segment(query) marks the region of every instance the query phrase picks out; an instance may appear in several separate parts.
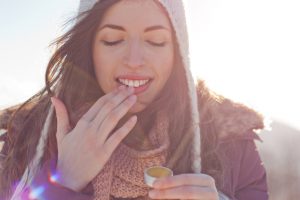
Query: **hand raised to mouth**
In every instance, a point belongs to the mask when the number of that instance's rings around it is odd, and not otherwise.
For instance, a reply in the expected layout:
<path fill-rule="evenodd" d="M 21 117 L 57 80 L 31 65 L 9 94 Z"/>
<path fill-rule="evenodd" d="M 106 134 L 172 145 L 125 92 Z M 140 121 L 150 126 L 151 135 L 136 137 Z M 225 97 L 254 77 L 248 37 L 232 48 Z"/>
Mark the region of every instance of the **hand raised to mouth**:
<path fill-rule="evenodd" d="M 70 130 L 70 127 L 68 113 L 64 104 L 57 98 L 52 97 L 51 100 L 55 108 L 57 120 L 57 133 L 56 133 L 58 149 L 58 158 L 56 170 L 59 177 L 57 181 L 58 183 L 75 191 L 79 191 L 85 187 L 102 169 L 114 151 L 120 143 L 134 127 L 137 121 L 137 117 L 133 116 L 126 121 L 124 125 L 117 129 L 115 132 L 111 133 L 118 123 L 126 114 L 135 103 L 137 98 L 133 93 L 134 91 L 132 87 L 126 88 L 125 86 L 121 86 L 116 90 L 100 98 L 80 119 L 73 130 Z"/>

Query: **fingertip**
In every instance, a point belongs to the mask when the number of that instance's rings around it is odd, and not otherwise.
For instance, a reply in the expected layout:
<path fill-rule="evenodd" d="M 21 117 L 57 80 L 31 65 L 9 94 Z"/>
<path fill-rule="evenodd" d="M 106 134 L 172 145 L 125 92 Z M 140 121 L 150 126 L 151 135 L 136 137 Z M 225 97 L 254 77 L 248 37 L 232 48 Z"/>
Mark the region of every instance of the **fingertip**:
<path fill-rule="evenodd" d="M 148 193 L 149 197 L 151 198 L 155 198 L 156 196 L 156 192 L 157 194 L 156 190 L 150 190 Z"/>
<path fill-rule="evenodd" d="M 54 104 L 55 98 L 56 97 L 51 97 L 50 99 L 52 103 L 53 104 Z"/>
<path fill-rule="evenodd" d="M 53 96 L 50 98 L 52 103 L 55 104 L 59 103 L 60 101 L 57 97 Z"/>
<path fill-rule="evenodd" d="M 131 122 L 135 123 L 137 120 L 137 116 L 135 115 L 131 117 L 130 120 Z"/>
<path fill-rule="evenodd" d="M 134 91 L 134 87 L 130 86 L 126 88 L 128 89 L 127 90 L 130 94 L 134 93 L 135 89 Z"/>
<path fill-rule="evenodd" d="M 164 176 L 163 178 L 159 178 L 155 180 L 153 184 L 153 188 L 158 189 L 162 186 L 164 182 L 163 181 L 165 180 Z"/>
<path fill-rule="evenodd" d="M 127 87 L 123 85 L 122 85 L 118 87 L 117 91 L 121 91 L 125 89 Z"/>
<path fill-rule="evenodd" d="M 50 99 L 52 104 L 54 107 L 55 110 L 56 108 L 57 102 L 55 97 L 51 97 Z"/>
<path fill-rule="evenodd" d="M 53 96 L 52 98 L 51 96 L 51 101 L 54 105 L 55 107 L 62 108 L 60 107 L 64 106 L 64 102 L 62 101 L 58 98 Z"/>
<path fill-rule="evenodd" d="M 65 106 L 63 102 L 56 97 L 51 97 L 51 101 L 58 116 L 59 115 L 64 114 L 64 116 L 67 111 Z"/>

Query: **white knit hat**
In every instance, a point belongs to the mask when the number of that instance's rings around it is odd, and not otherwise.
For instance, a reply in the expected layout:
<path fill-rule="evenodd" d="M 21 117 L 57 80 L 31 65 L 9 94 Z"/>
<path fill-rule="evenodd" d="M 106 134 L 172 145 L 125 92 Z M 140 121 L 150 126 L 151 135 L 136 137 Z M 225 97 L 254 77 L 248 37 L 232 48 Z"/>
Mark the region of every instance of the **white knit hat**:
<path fill-rule="evenodd" d="M 191 113 L 192 123 L 194 128 L 193 133 L 194 131 L 193 146 L 192 150 L 193 158 L 193 163 L 192 168 L 195 173 L 201 173 L 201 159 L 200 154 L 201 150 L 200 125 L 199 119 L 198 104 L 195 83 L 192 76 L 190 68 L 189 55 L 189 46 L 188 37 L 185 14 L 184 7 L 182 0 L 155 0 L 158 2 L 164 7 L 167 12 L 171 22 L 176 34 L 176 39 L 178 43 L 180 53 L 186 74 L 186 78 L 188 82 L 188 90 L 191 108 Z M 41 134 L 37 148 L 35 156 L 26 169 L 19 184 L 18 185 L 11 199 L 16 200 L 22 199 L 19 196 L 25 186 L 30 184 L 34 176 L 38 170 L 45 146 L 45 143 L 47 139 L 48 132 L 54 109 L 52 105 L 51 106 L 43 128 Z M 80 0 L 80 3 L 78 11 L 80 14 L 91 9 L 95 4 L 102 0 Z"/>

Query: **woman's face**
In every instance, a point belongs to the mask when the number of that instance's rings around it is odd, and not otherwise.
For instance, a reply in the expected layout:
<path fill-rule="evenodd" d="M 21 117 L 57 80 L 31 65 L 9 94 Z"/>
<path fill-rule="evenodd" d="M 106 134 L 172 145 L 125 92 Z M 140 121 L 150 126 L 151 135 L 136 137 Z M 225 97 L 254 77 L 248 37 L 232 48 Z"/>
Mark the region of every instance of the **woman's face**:
<path fill-rule="evenodd" d="M 106 93 L 110 92 L 121 85 L 134 86 L 137 97 L 137 102 L 130 111 L 132 113 L 142 111 L 148 104 L 152 102 L 165 85 L 171 73 L 173 67 L 174 53 L 174 48 L 171 25 L 167 16 L 159 5 L 151 0 L 123 0 L 112 6 L 106 13 L 97 31 L 93 45 L 93 59 L 97 80 L 102 90 Z"/>

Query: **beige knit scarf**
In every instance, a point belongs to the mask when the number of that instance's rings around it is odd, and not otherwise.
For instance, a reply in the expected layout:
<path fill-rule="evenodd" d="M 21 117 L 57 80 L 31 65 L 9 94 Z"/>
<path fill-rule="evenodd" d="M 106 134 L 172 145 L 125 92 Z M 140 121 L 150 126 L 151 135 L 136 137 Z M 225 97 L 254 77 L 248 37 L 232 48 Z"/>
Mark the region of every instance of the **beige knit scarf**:
<path fill-rule="evenodd" d="M 140 151 L 134 149 L 122 143 L 119 146 L 101 171 L 92 182 L 94 190 L 94 200 L 108 200 L 116 198 L 127 198 L 148 199 L 148 195 L 149 187 L 144 182 L 144 169 L 152 166 L 159 165 L 165 166 L 166 162 L 166 158 L 168 154 L 169 140 L 168 129 L 169 123 L 167 117 L 160 113 L 157 116 L 154 124 L 149 133 L 149 138 L 150 142 L 154 148 L 150 150 Z"/>

